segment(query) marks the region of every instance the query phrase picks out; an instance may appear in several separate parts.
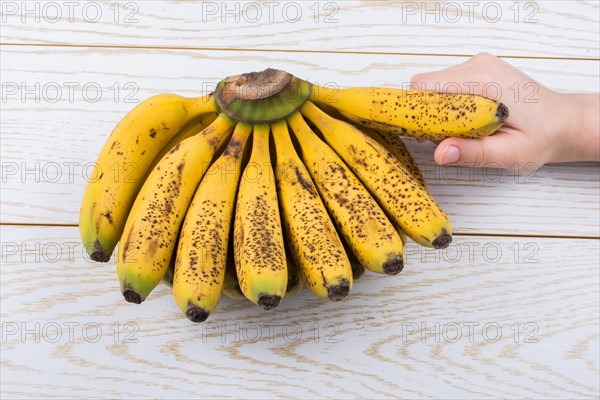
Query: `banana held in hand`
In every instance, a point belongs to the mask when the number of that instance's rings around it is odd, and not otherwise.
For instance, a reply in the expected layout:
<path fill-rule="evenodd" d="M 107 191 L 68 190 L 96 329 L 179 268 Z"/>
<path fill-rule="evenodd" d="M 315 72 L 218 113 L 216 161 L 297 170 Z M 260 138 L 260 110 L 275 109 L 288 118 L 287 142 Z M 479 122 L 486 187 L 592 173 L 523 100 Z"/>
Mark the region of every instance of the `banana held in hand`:
<path fill-rule="evenodd" d="M 431 140 L 440 140 L 449 137 L 477 138 L 489 135 L 500 127 L 509 116 L 508 108 L 500 102 L 477 95 L 462 95 L 420 91 L 382 88 L 350 88 L 344 89 L 320 87 L 314 87 L 310 99 L 315 102 L 329 105 L 340 111 L 346 117 L 356 122 L 387 134 L 393 134 Z"/>
<path fill-rule="evenodd" d="M 225 78 L 211 95 L 193 99 L 170 94 L 158 95 L 139 104 L 117 125 L 98 158 L 98 177 L 88 185 L 81 205 L 80 232 L 87 249 L 95 261 L 108 261 L 118 240 L 117 271 L 123 295 L 128 302 L 141 303 L 161 280 L 171 285 L 176 304 L 193 322 L 205 321 L 215 310 L 222 293 L 236 299 L 245 298 L 267 310 L 278 306 L 283 297 L 301 292 L 304 282 L 317 297 L 336 301 L 344 299 L 365 269 L 395 276 L 404 268 L 406 234 L 422 245 L 441 249 L 450 243 L 452 230 L 447 216 L 429 194 L 423 174 L 398 135 L 430 139 L 485 136 L 499 128 L 509 115 L 503 104 L 481 97 L 375 88 L 326 89 L 276 69 Z"/>
<path fill-rule="evenodd" d="M 134 201 L 154 160 L 171 138 L 184 128 L 198 124 L 202 115 L 216 111 L 216 104 L 211 96 L 196 98 L 186 98 L 173 94 L 161 94 L 145 100 L 128 113 L 116 126 L 102 150 L 96 163 L 96 176 L 88 182 L 81 205 L 79 226 L 82 242 L 93 260 L 103 262 L 108 261 L 122 233 L 127 216 Z"/>

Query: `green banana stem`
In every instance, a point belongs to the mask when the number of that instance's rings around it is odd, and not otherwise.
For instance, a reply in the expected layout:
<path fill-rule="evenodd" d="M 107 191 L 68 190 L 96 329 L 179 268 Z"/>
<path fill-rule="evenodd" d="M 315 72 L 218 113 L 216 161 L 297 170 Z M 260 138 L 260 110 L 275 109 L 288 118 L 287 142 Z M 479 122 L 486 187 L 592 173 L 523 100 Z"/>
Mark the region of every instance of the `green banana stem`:
<path fill-rule="evenodd" d="M 310 96 L 312 85 L 308 82 L 295 77 L 284 71 L 269 68 L 260 72 L 254 72 L 226 78 L 218 84 L 215 94 L 215 98 L 221 111 L 237 121 L 256 124 L 269 123 L 287 118 L 296 111 L 307 101 Z"/>

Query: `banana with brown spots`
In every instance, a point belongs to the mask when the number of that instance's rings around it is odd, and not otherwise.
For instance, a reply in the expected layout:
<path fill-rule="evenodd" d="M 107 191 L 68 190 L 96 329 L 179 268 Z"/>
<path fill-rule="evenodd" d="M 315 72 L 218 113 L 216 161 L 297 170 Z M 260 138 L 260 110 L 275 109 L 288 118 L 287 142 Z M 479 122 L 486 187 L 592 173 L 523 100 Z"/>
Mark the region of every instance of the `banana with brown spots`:
<path fill-rule="evenodd" d="M 317 137 L 299 113 L 297 112 L 289 117 L 288 122 L 299 144 L 302 159 L 308 170 L 328 211 L 337 227 L 339 233 L 350 247 L 361 264 L 371 271 L 393 275 L 399 273 L 403 267 L 403 245 L 398 233 L 379 205 L 359 180 L 329 146 Z"/>
<path fill-rule="evenodd" d="M 166 144 L 181 130 L 195 124 L 202 115 L 216 112 L 216 105 L 213 97 L 186 98 L 173 94 L 161 94 L 143 101 L 127 114 L 114 129 L 99 155 L 95 167 L 96 175 L 88 182 L 81 205 L 79 226 L 82 242 L 93 260 L 107 262 L 121 236 L 128 215 L 136 197 L 157 157 Z"/>
<path fill-rule="evenodd" d="M 272 309 L 278 306 L 286 291 L 288 279 L 287 265 L 275 183 L 271 163 L 269 146 L 270 130 L 269 125 L 254 125 L 252 153 L 242 176 L 238 191 L 234 227 L 234 256 L 237 274 L 241 290 L 248 299 L 266 310 Z"/>
<path fill-rule="evenodd" d="M 365 127 L 359 127 L 359 129 L 376 140 L 390 152 L 406 169 L 418 183 L 422 186 L 424 190 L 429 191 L 424 177 L 416 161 L 412 156 L 406 145 L 405 145 L 400 136 L 396 135 L 383 135 L 376 131 Z M 445 219 L 447 224 L 450 225 L 449 219 L 437 202 L 433 201 L 432 204 L 439 218 Z"/>
<path fill-rule="evenodd" d="M 447 247 L 451 241 L 452 228 L 445 216 L 438 215 L 439 208 L 426 190 L 413 176 L 384 146 L 349 123 L 332 118 L 311 102 L 307 102 L 300 111 L 319 129 L 326 141 L 348 165 L 379 202 L 400 228 L 413 240 L 421 245 L 438 249 Z"/>
<path fill-rule="evenodd" d="M 216 307 L 222 291 L 227 260 L 228 242 L 245 147 L 253 126 L 239 122 L 235 128 L 232 138 L 222 154 L 206 173 L 197 190 L 189 207 L 180 233 L 173 287 L 173 292 L 176 303 L 192 322 L 201 322 L 206 320 Z"/>
<path fill-rule="evenodd" d="M 141 303 L 161 280 L 165 274 L 172 258 L 181 224 L 198 185 L 203 175 L 208 168 L 215 151 L 221 142 L 228 136 L 234 125 L 230 118 L 222 113 L 208 128 L 176 145 L 158 164 L 149 176 L 136 198 L 125 225 L 117 258 L 117 270 L 123 295 L 128 302 Z"/>
<path fill-rule="evenodd" d="M 215 112 L 209 112 L 191 121 L 187 124 L 174 136 L 168 142 L 161 150 L 154 160 L 147 172 L 143 180 L 147 179 L 148 175 L 152 172 L 160 160 L 173 148 L 184 140 L 200 132 L 209 126 L 215 121 L 219 114 Z M 222 145 L 227 142 L 224 141 L 220 144 Z M 217 149 L 217 153 L 219 153 L 219 149 Z"/>
<path fill-rule="evenodd" d="M 235 267 L 235 263 L 233 257 L 233 246 L 230 245 L 231 253 L 228 257 L 224 280 L 223 293 L 228 297 L 235 300 L 247 300 L 240 288 Z M 302 291 L 304 284 L 300 274 L 299 269 L 288 252 L 286 247 L 286 258 L 288 278 L 285 297 L 293 296 L 298 294 Z"/>
<path fill-rule="evenodd" d="M 509 116 L 508 108 L 500 102 L 482 96 L 438 93 L 434 92 L 383 88 L 349 88 L 343 89 L 314 86 L 309 99 L 315 102 L 328 104 L 338 110 L 348 118 L 356 122 L 384 133 L 433 140 L 440 140 L 449 137 L 477 138 L 489 135 L 500 127 Z"/>
<path fill-rule="evenodd" d="M 352 286 L 352 268 L 334 226 L 305 166 L 297 155 L 292 143 L 286 121 L 281 121 L 272 125 L 277 161 L 275 171 L 281 211 L 291 253 L 295 262 L 300 267 L 300 272 L 309 289 L 318 297 L 337 301 L 346 297 Z"/>

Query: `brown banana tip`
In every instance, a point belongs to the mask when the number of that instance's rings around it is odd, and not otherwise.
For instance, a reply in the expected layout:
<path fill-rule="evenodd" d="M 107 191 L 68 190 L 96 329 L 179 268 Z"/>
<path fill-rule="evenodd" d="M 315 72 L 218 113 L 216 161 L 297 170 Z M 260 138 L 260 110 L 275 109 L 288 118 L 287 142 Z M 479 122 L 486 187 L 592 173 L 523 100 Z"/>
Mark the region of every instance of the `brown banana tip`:
<path fill-rule="evenodd" d="M 501 123 L 504 123 L 509 116 L 509 110 L 507 106 L 502 103 L 499 103 L 498 110 L 497 108 L 496 116 Z"/>
<path fill-rule="evenodd" d="M 133 290 L 129 288 L 127 288 L 123 291 L 123 295 L 126 301 L 131 303 L 140 304 L 143 302 L 142 297 L 137 293 Z"/>
<path fill-rule="evenodd" d="M 286 292 L 290 292 L 292 290 L 297 287 L 300 282 L 300 277 L 297 275 L 290 279 L 288 280 L 287 289 L 286 287 Z"/>
<path fill-rule="evenodd" d="M 190 305 L 186 311 L 186 315 L 189 320 L 193 322 L 198 323 L 205 321 L 208 317 L 209 316 L 209 312 L 202 308 Z"/>
<path fill-rule="evenodd" d="M 333 301 L 339 301 L 343 299 L 348 296 L 350 289 L 350 284 L 348 280 L 344 279 L 338 284 L 328 287 L 328 298 Z"/>
<path fill-rule="evenodd" d="M 108 262 L 110 259 L 110 255 L 105 254 L 103 251 L 97 250 L 90 254 L 90 256 L 93 261 L 100 262 Z"/>
<path fill-rule="evenodd" d="M 446 232 L 444 232 L 444 233 L 437 237 L 432 243 L 433 247 L 436 249 L 443 249 L 449 246 L 449 245 L 452 241 L 452 236 Z"/>
<path fill-rule="evenodd" d="M 396 275 L 401 272 L 404 266 L 402 257 L 398 256 L 394 256 L 394 258 L 387 260 L 383 265 L 383 272 L 388 275 Z"/>
<path fill-rule="evenodd" d="M 270 310 L 276 308 L 279 304 L 281 300 L 281 296 L 273 295 L 264 295 L 260 294 L 258 298 L 258 305 L 265 310 Z"/>
<path fill-rule="evenodd" d="M 353 279 L 357 279 L 361 277 L 364 273 L 365 270 L 364 269 L 361 265 L 357 265 L 353 264 L 352 267 L 352 269 Z"/>

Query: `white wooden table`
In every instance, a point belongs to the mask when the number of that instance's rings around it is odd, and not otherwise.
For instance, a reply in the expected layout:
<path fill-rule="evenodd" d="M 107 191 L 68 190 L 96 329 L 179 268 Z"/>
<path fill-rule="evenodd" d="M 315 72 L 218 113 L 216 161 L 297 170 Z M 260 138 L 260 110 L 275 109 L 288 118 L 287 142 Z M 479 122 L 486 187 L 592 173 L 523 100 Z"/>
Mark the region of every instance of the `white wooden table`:
<path fill-rule="evenodd" d="M 600 92 L 599 3 L 595 1 L 481 2 L 337 2 L 206 3 L 144 1 L 124 2 L 39 2 L 1 1 L 1 53 L 2 92 L 1 139 L 2 175 L 1 207 L 1 398 L 24 397 L 232 397 L 237 398 L 310 397 L 599 398 L 599 363 L 599 164 L 548 165 L 535 173 L 518 176 L 506 171 L 434 167 L 433 145 L 410 142 L 434 194 L 454 222 L 454 244 L 440 253 L 409 244 L 407 266 L 399 277 L 365 276 L 348 299 L 339 303 L 322 303 L 306 291 L 269 313 L 247 303 L 224 299 L 207 324 L 194 325 L 181 315 L 165 285 L 140 307 L 122 301 L 113 264 L 96 264 L 84 257 L 77 230 L 78 211 L 87 171 L 116 122 L 141 99 L 164 91 L 197 96 L 225 76 L 273 66 L 317 83 L 334 82 L 342 86 L 400 86 L 414 74 L 453 65 L 482 50 L 497 54 L 549 87 L 561 91 Z"/>

